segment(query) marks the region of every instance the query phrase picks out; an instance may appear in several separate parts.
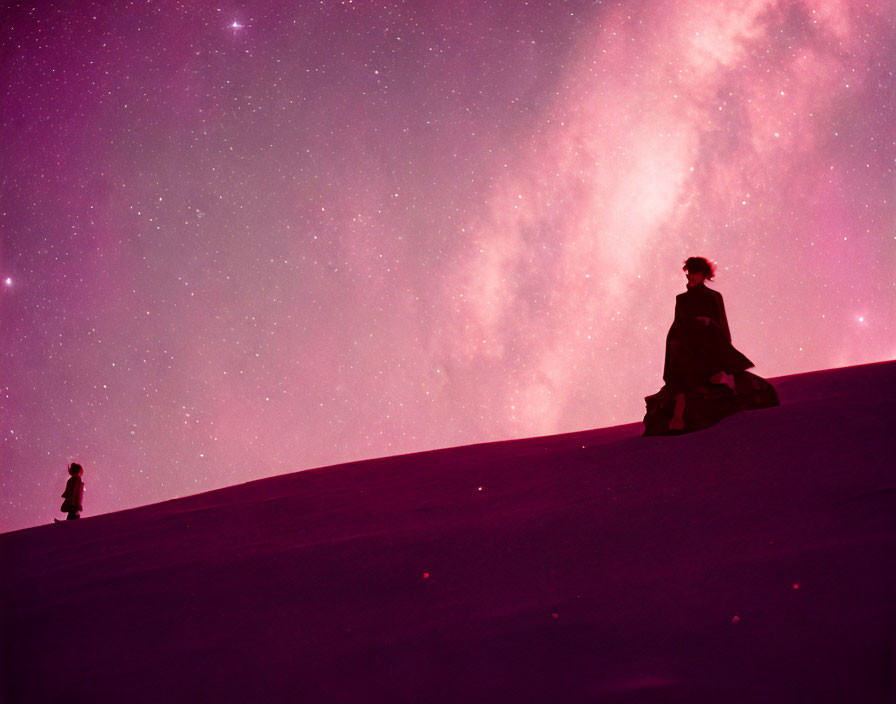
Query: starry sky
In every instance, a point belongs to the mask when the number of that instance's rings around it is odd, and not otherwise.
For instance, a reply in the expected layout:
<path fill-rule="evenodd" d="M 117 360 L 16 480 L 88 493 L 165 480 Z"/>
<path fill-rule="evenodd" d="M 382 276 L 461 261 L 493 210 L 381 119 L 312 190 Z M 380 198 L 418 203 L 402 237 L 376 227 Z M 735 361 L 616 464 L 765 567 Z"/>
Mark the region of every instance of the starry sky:
<path fill-rule="evenodd" d="M 77 1 L 7 4 L 0 17 L 0 435 L 0 531 L 45 523 L 58 516 L 69 461 L 85 466 L 85 517 L 265 477 L 363 458 L 636 422 L 643 416 L 643 398 L 661 387 L 664 343 L 688 255 L 704 255 L 719 263 L 713 286 L 723 293 L 734 342 L 766 377 L 896 358 L 896 7 L 893 0 L 638 0 L 252 1 L 235 4 L 149 0 L 117 4 Z"/>

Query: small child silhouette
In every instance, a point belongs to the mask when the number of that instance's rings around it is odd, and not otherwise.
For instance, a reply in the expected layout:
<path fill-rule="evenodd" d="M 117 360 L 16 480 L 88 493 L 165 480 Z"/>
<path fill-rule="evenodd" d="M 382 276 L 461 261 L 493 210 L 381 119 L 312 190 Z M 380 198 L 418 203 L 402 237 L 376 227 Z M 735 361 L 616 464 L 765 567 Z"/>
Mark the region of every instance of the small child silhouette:
<path fill-rule="evenodd" d="M 68 469 L 70 476 L 68 480 L 62 497 L 65 499 L 61 507 L 61 512 L 67 512 L 67 516 L 66 520 L 74 520 L 80 518 L 79 514 L 82 510 L 82 503 L 84 484 L 81 478 L 83 474 L 83 469 L 80 464 L 72 462 Z"/>

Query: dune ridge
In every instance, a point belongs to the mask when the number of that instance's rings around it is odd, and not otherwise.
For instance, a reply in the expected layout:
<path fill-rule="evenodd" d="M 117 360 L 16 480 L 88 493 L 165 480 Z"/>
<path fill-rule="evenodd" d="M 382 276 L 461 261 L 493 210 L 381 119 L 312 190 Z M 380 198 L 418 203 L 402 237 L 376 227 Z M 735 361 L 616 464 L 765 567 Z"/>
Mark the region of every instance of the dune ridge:
<path fill-rule="evenodd" d="M 384 701 L 749 702 L 764 701 L 895 701 L 896 491 L 892 437 L 896 408 L 896 361 L 774 378 L 781 407 L 735 414 L 709 429 L 684 436 L 640 438 L 640 423 L 555 436 L 484 444 L 372 460 L 279 476 L 149 506 L 0 535 L 2 618 L 2 699 L 6 702 L 95 701 Z"/>

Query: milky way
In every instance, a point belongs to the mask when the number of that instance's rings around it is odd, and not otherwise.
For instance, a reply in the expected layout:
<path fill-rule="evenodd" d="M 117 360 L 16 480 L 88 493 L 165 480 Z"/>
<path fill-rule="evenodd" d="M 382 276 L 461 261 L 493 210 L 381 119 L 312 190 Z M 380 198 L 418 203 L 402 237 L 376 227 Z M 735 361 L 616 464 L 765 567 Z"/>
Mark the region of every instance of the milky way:
<path fill-rule="evenodd" d="M 58 514 L 68 461 L 85 465 L 85 517 L 290 471 L 384 455 L 634 422 L 643 416 L 643 397 L 660 388 L 665 340 L 687 255 L 706 255 L 720 264 L 714 286 L 724 294 L 734 343 L 764 377 L 896 358 L 896 9 L 891 1 L 613 2 L 324 2 L 176 3 L 37 3 L 8 7 L 2 17 L 2 147 L 0 151 L 1 531 L 46 522 Z"/>

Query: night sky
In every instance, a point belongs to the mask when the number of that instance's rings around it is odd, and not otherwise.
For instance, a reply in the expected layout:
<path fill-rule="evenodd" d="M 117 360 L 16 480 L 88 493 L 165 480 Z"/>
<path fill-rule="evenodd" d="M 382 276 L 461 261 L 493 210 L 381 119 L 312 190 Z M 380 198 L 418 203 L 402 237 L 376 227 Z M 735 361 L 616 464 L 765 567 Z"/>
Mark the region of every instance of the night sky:
<path fill-rule="evenodd" d="M 646 396 L 661 388 L 664 345 L 686 256 L 705 255 L 720 264 L 713 286 L 724 294 L 733 340 L 765 377 L 896 358 L 896 7 L 893 0 L 608 2 L 493 0 L 209 3 L 140 1 L 131 3 L 48 2 L 8 5 L 0 17 L 0 351 L 0 531 L 50 522 L 58 513 L 70 460 L 85 466 L 85 517 L 287 472 L 358 459 L 640 421 Z"/>

